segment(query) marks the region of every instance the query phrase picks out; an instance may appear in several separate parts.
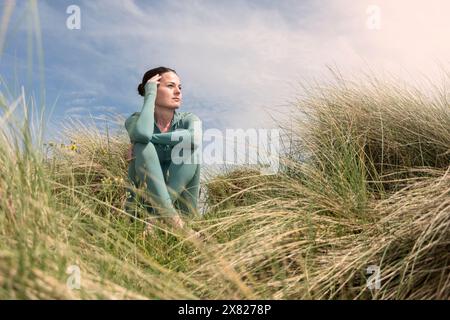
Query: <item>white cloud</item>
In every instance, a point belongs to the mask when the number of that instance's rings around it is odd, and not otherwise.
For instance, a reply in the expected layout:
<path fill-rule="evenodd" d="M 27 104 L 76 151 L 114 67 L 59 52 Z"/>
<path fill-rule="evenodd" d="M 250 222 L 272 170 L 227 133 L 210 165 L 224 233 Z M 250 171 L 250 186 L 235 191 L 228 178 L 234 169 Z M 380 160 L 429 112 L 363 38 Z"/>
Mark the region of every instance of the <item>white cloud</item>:
<path fill-rule="evenodd" d="M 70 41 L 71 55 L 84 54 L 78 65 L 69 65 L 59 71 L 80 88 L 93 91 L 97 97 L 107 97 L 128 105 L 130 113 L 140 108 L 142 99 L 136 93 L 136 87 L 147 68 L 163 65 L 176 69 L 182 78 L 186 105 L 180 109 L 187 108 L 212 123 L 235 127 L 254 127 L 267 123 L 266 106 L 280 111 L 297 92 L 296 82 L 302 78 L 321 77 L 326 71 L 325 65 L 336 65 L 346 74 L 366 70 L 367 64 L 376 70 L 400 73 L 431 72 L 436 61 L 448 62 L 450 55 L 450 20 L 446 16 L 450 10 L 450 3 L 445 0 L 416 1 L 396 0 L 358 1 L 344 0 L 325 2 L 286 1 L 273 3 L 253 3 L 246 1 L 184 1 L 145 2 L 123 1 L 85 1 L 80 4 L 82 12 L 82 29 L 75 33 L 53 25 L 65 20 L 65 11 L 59 12 L 50 3 L 42 2 L 44 31 L 62 37 L 61 41 Z M 381 10 L 381 29 L 377 31 L 368 30 L 366 26 L 368 4 L 378 5 Z"/>
<path fill-rule="evenodd" d="M 65 113 L 66 115 L 71 114 L 71 115 L 74 114 L 88 113 L 89 112 L 89 108 L 85 107 L 71 107 L 67 109 L 66 108 Z"/>
<path fill-rule="evenodd" d="M 94 111 L 98 112 L 113 113 L 117 113 L 117 108 L 113 106 L 94 106 L 93 109 Z"/>

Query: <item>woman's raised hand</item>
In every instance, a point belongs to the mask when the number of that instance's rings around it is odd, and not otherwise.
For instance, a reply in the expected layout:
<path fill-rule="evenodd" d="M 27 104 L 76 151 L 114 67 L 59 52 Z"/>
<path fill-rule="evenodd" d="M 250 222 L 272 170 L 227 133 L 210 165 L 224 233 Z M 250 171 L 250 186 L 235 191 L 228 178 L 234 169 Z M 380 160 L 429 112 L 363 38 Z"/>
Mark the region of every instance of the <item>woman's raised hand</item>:
<path fill-rule="evenodd" d="M 156 84 L 159 84 L 160 83 L 159 79 L 160 80 L 162 76 L 159 74 L 158 74 L 154 76 L 147 81 L 147 83 L 150 82 L 156 82 Z"/>

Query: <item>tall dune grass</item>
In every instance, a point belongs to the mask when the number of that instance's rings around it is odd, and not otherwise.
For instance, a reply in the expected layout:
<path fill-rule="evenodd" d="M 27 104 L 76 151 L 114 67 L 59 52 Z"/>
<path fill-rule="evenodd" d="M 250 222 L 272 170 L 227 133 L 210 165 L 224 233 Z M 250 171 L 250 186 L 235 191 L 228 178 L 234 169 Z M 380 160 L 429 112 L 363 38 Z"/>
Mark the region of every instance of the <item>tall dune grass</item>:
<path fill-rule="evenodd" d="M 220 254 L 235 262 L 235 266 L 249 279 L 256 279 L 258 292 L 276 298 L 389 298 L 448 299 L 450 292 L 449 240 L 450 196 L 450 111 L 448 97 L 448 77 L 442 86 L 426 94 L 417 88 L 372 77 L 351 81 L 336 77 L 328 82 L 313 86 L 303 86 L 304 94 L 294 106 L 297 115 L 291 132 L 294 143 L 293 154 L 283 159 L 283 171 L 270 179 L 261 176 L 259 185 L 255 176 L 247 173 L 229 174 L 209 183 L 209 202 L 215 207 L 231 201 L 240 206 L 224 211 L 214 227 L 219 234 L 230 235 L 217 249 Z M 381 273 L 381 288 L 372 291 L 367 288 L 368 266 L 377 266 Z M 250 204 L 242 203 L 242 199 L 259 199 Z M 300 155 L 306 155 L 307 161 L 298 161 Z"/>
<path fill-rule="evenodd" d="M 202 184 L 206 211 L 203 216 L 185 219 L 189 228 L 201 232 L 203 240 L 159 222 L 140 206 L 132 213 L 124 210 L 127 189 L 131 186 L 126 176 L 125 152 L 128 146 L 126 132 L 103 132 L 95 126 L 77 122 L 67 123 L 64 138 L 75 143 L 70 148 L 47 144 L 45 150 L 39 145 L 41 124 L 30 118 L 30 98 L 24 90 L 18 96 L 2 90 L 0 97 L 0 299 L 346 299 L 448 299 L 450 295 L 450 136 L 449 73 L 438 83 L 433 83 L 426 89 L 372 76 L 351 80 L 344 79 L 336 72 L 329 82 L 306 84 L 299 91 L 303 93 L 292 107 L 297 115 L 288 130 L 285 124 L 279 123 L 292 142 L 291 152 L 280 159 L 281 169 L 277 174 L 268 176 L 247 168 L 221 173 Z M 4 40 L 14 2 L 8 0 L 0 28 L 0 52 L 4 45 Z M 369 289 L 367 269 L 372 266 L 379 268 L 380 287 Z M 73 265 L 80 270 L 80 288 L 71 287 Z M 38 14 L 34 13 L 32 24 L 39 30 Z M 155 225 L 152 233 L 145 232 L 150 220 Z M 40 35 L 36 35 L 41 52 L 38 57 L 43 57 Z M 36 1 L 30 1 L 31 11 L 37 10 Z"/>
<path fill-rule="evenodd" d="M 450 177 L 449 173 L 450 127 L 449 105 L 445 95 L 435 94 L 427 103 L 403 90 L 380 82 L 348 83 L 341 79 L 309 91 L 296 106 L 299 115 L 292 134 L 297 155 L 283 157 L 280 173 L 267 177 L 247 168 L 220 174 L 201 186 L 207 194 L 207 210 L 204 216 L 186 220 L 190 227 L 204 234 L 201 242 L 160 223 L 150 236 L 144 233 L 149 216 L 142 207 L 133 216 L 124 210 L 125 193 L 127 187 L 125 153 L 128 143 L 125 132 L 104 134 L 95 127 L 75 122 L 66 126 L 66 138 L 76 143 L 76 148 L 68 149 L 55 146 L 50 158 L 32 145 L 27 118 L 21 123 L 3 113 L 0 152 L 2 171 L 0 178 L 0 237 L 0 297 L 5 298 L 143 298 L 160 299 L 187 298 L 356 299 L 448 299 L 450 291 L 449 252 Z M 69 276 L 66 271 L 73 264 L 81 270 L 81 289 L 71 289 L 67 284 Z M 381 288 L 367 289 L 367 267 L 379 266 Z M 2 99 L 3 111 L 11 110 L 11 103 Z M 307 156 L 305 161 L 294 160 L 300 153 Z"/>

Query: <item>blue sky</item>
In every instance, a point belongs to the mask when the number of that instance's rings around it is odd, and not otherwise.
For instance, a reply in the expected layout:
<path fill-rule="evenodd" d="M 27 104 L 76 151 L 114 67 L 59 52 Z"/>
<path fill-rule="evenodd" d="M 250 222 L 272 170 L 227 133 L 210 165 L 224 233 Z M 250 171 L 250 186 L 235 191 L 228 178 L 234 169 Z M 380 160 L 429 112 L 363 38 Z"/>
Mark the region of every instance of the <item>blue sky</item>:
<path fill-rule="evenodd" d="M 211 0 L 155 1 L 130 1 L 109 0 L 87 1 L 66 0 L 37 1 L 44 60 L 43 73 L 40 72 L 36 36 L 39 33 L 27 8 L 34 2 L 19 0 L 15 5 L 6 33 L 0 63 L 0 73 L 16 97 L 22 84 L 28 92 L 40 97 L 40 88 L 45 84 L 47 109 L 55 102 L 54 112 L 49 120 L 49 135 L 53 136 L 62 121 L 69 118 L 85 119 L 90 114 L 99 119 L 113 113 L 126 116 L 140 109 L 143 100 L 135 90 L 144 72 L 152 67 L 165 66 L 175 69 L 182 79 L 184 100 L 180 110 L 195 112 L 203 121 L 205 128 L 273 128 L 269 114 L 275 111 L 276 117 L 287 117 L 288 104 L 301 92 L 297 82 L 314 78 L 320 79 L 327 74 L 326 65 L 336 65 L 345 74 L 354 74 L 365 70 L 369 66 L 376 71 L 394 73 L 413 78 L 415 73 L 436 74 L 436 62 L 448 65 L 450 54 L 450 37 L 449 0 L 413 1 L 353 1 L 349 0 L 311 1 L 290 0 L 270 1 L 215 1 Z M 78 5 L 81 11 L 81 30 L 69 30 L 66 26 L 68 5 Z M 367 25 L 369 5 L 376 5 L 380 14 L 380 29 L 370 29 Z M 2 1 L 2 17 L 6 2 Z"/>

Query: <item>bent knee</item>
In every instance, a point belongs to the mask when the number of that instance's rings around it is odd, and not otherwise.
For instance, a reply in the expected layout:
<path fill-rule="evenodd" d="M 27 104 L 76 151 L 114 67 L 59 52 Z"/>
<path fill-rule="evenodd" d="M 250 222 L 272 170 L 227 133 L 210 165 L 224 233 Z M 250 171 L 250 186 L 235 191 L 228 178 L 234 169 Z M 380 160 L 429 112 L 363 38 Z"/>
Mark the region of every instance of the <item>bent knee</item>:
<path fill-rule="evenodd" d="M 155 147 L 153 143 L 150 142 L 146 144 L 138 143 L 136 143 L 134 147 L 134 152 L 135 156 L 141 156 L 145 158 L 157 156 L 157 152 Z"/>

